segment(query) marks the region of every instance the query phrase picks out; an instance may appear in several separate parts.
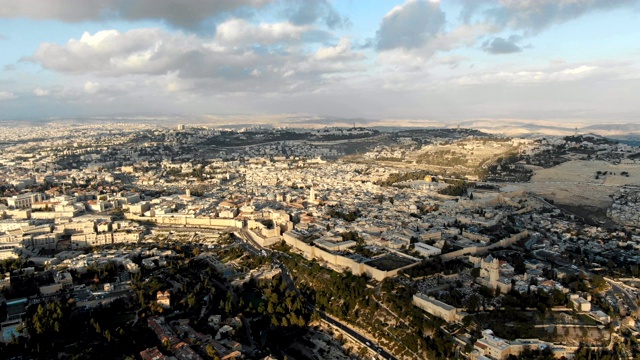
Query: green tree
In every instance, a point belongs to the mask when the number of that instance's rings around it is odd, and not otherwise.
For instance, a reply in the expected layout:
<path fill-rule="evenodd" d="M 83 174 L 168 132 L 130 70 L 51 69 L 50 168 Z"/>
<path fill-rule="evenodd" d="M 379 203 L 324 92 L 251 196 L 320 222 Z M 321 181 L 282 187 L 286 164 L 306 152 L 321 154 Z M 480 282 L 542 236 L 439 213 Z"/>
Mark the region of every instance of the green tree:
<path fill-rule="evenodd" d="M 211 359 L 218 360 L 220 359 L 218 352 L 212 344 L 208 344 L 205 349 L 207 356 L 209 356 Z"/>
<path fill-rule="evenodd" d="M 592 277 L 591 282 L 592 286 L 598 291 L 603 291 L 606 286 L 606 282 L 603 277 L 603 276 L 597 274 Z"/>
<path fill-rule="evenodd" d="M 479 295 L 475 294 L 469 296 L 465 304 L 466 307 L 468 312 L 473 313 L 477 312 L 479 306 L 481 302 L 481 299 Z"/>
<path fill-rule="evenodd" d="M 189 308 L 191 308 L 195 306 L 196 304 L 196 294 L 194 293 L 190 293 L 187 298 L 187 303 Z"/>

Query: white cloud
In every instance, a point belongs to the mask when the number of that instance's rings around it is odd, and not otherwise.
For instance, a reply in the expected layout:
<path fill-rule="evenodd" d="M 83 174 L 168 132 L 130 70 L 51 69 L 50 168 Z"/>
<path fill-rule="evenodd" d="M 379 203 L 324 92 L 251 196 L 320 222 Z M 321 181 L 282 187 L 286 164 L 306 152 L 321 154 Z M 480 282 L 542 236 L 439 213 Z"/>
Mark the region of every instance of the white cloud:
<path fill-rule="evenodd" d="M 337 45 L 325 47 L 321 47 L 317 49 L 314 56 L 317 60 L 330 61 L 353 59 L 363 58 L 363 55 L 357 53 L 351 52 L 351 43 L 349 39 L 345 37 L 346 38 L 341 38 Z"/>
<path fill-rule="evenodd" d="M 402 5 L 394 7 L 384 18 L 376 34 L 375 47 L 379 53 L 378 58 L 381 63 L 393 66 L 397 70 L 404 69 L 410 71 L 420 70 L 433 55 L 440 52 L 447 52 L 459 48 L 472 46 L 484 35 L 497 31 L 496 27 L 490 23 L 480 22 L 471 24 L 463 23 L 453 27 L 447 21 L 439 1 L 409 0 Z"/>
<path fill-rule="evenodd" d="M 438 34 L 442 32 L 446 23 L 446 18 L 445 13 L 441 10 L 439 2 L 429 2 L 421 0 L 409 0 L 402 5 L 395 7 L 387 13 L 383 19 L 379 29 L 376 34 L 376 48 L 381 51 L 389 50 L 399 48 L 403 48 L 408 50 L 422 47 Z"/>
<path fill-rule="evenodd" d="M 231 19 L 217 26 L 216 35 L 215 40 L 221 43 L 234 45 L 243 44 L 251 44 L 255 43 L 269 45 L 276 43 L 283 42 L 300 41 L 304 33 L 308 32 L 311 28 L 308 26 L 300 26 L 289 23 L 262 23 L 255 25 L 248 22 L 242 19 Z"/>
<path fill-rule="evenodd" d="M 84 85 L 84 91 L 89 94 L 93 94 L 97 93 L 100 89 L 100 84 L 96 82 L 87 81 Z"/>
<path fill-rule="evenodd" d="M 84 32 L 79 41 L 81 43 L 93 48 L 97 48 L 99 47 L 111 39 L 116 39 L 120 37 L 120 32 L 116 30 L 105 30 L 97 32 L 94 36 L 87 32 Z"/>
<path fill-rule="evenodd" d="M 464 76 L 455 81 L 462 85 L 472 85 L 497 83 L 526 84 L 573 81 L 584 79 L 597 73 L 599 69 L 597 66 L 583 65 L 569 67 L 562 69 L 534 70 L 508 71 L 502 71 Z"/>
<path fill-rule="evenodd" d="M 447 32 L 440 33 L 433 37 L 428 43 L 421 47 L 412 49 L 398 48 L 381 52 L 379 53 L 378 58 L 379 62 L 384 65 L 389 66 L 395 71 L 408 71 L 412 72 L 424 70 L 429 64 L 429 59 L 436 54 L 440 52 L 447 52 L 465 46 L 472 46 L 476 41 L 480 37 L 493 29 L 491 25 L 482 23 L 470 25 L 463 24 Z"/>
<path fill-rule="evenodd" d="M 158 75 L 179 71 L 181 77 L 219 77 L 248 75 L 252 69 L 261 66 L 278 67 L 289 61 L 300 61 L 300 57 L 307 57 L 302 48 L 272 49 L 268 46 L 278 43 L 294 42 L 309 32 L 308 28 L 284 23 L 253 25 L 247 24 L 242 20 L 232 20 L 221 25 L 216 38 L 210 42 L 206 42 L 196 36 L 179 33 L 172 34 L 156 28 L 135 29 L 123 33 L 115 30 L 104 30 L 94 34 L 84 33 L 79 40 L 72 39 L 63 45 L 52 43 L 43 43 L 29 59 L 49 69 L 69 73 L 90 73 L 102 76 L 120 76 L 132 74 Z"/>
<path fill-rule="evenodd" d="M 172 93 L 180 92 L 192 89 L 193 85 L 192 82 L 181 79 L 178 71 L 171 71 L 157 79 L 152 79 L 148 80 L 146 85 L 154 88 L 156 84 L 160 85 L 159 87 L 163 89 L 167 92 Z"/>
<path fill-rule="evenodd" d="M 46 68 L 62 72 L 73 73 L 91 73 L 107 76 L 118 76 L 130 74 L 162 74 L 180 67 L 180 63 L 191 54 L 202 51 L 203 47 L 201 42 L 195 36 L 178 33 L 173 35 L 157 28 L 145 28 L 131 30 L 123 33 L 116 30 L 108 30 L 100 31 L 94 34 L 84 33 L 79 40 L 72 39 L 63 45 L 52 43 L 43 43 L 28 60 L 39 63 Z"/>
<path fill-rule="evenodd" d="M 45 68 L 63 73 L 74 74 L 87 74 L 103 78 L 139 76 L 157 77 L 172 74 L 160 87 L 169 91 L 222 91 L 227 93 L 253 91 L 292 91 L 295 85 L 296 91 L 313 91 L 327 82 L 326 77 L 338 73 L 357 70 L 351 63 L 363 59 L 363 55 L 352 51 L 349 39 L 343 38 L 335 45 L 315 49 L 309 46 L 308 36 L 318 36 L 317 30 L 311 26 L 300 26 L 289 23 L 249 24 L 238 18 L 220 24 L 216 37 L 208 40 L 194 35 L 178 32 L 172 33 L 156 28 L 135 29 L 125 32 L 114 30 L 104 30 L 93 34 L 85 33 L 78 39 L 71 39 L 65 44 L 43 43 L 28 60 L 39 64 Z"/>
<path fill-rule="evenodd" d="M 44 89 L 40 87 L 36 87 L 33 91 L 33 93 L 34 95 L 39 97 L 48 96 L 50 93 L 50 91 L 46 89 Z"/>
<path fill-rule="evenodd" d="M 13 92 L 7 91 L 0 91 L 0 101 L 7 100 L 12 100 L 17 98 L 17 97 Z"/>

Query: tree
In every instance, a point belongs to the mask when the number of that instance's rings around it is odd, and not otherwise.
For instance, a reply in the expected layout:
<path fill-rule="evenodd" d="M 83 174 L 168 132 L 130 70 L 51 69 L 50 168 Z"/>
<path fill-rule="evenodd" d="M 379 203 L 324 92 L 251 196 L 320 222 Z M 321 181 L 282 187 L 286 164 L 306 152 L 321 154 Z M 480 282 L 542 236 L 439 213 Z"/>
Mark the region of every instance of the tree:
<path fill-rule="evenodd" d="M 465 305 L 467 309 L 468 312 L 475 313 L 478 309 L 481 300 L 479 295 L 475 294 L 474 294 L 470 296 L 469 296 L 467 300 Z"/>
<path fill-rule="evenodd" d="M 598 291 L 599 291 L 603 290 L 606 286 L 606 282 L 603 277 L 604 276 L 598 275 L 597 274 L 592 277 L 591 282 L 594 288 Z"/>
<path fill-rule="evenodd" d="M 196 305 L 196 297 L 195 293 L 190 293 L 188 296 L 187 301 L 188 307 L 191 308 Z"/>
<path fill-rule="evenodd" d="M 212 359 L 216 360 L 220 359 L 218 352 L 212 344 L 208 344 L 205 349 L 207 356 L 208 356 Z"/>
<path fill-rule="evenodd" d="M 162 346 L 164 350 L 169 351 L 171 350 L 171 344 L 169 340 L 168 339 L 164 339 L 162 342 Z"/>
<path fill-rule="evenodd" d="M 228 298 L 225 304 L 225 313 L 230 314 L 233 312 L 233 303 L 232 299 Z"/>

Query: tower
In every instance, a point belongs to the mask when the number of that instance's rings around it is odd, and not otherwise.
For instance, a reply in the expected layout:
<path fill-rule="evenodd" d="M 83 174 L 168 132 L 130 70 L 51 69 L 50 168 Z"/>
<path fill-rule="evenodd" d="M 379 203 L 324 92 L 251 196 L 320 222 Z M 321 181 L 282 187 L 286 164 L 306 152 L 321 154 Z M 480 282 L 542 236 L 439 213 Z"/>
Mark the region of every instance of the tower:
<path fill-rule="evenodd" d="M 499 260 L 495 258 L 494 258 L 489 265 L 489 280 L 492 284 L 493 283 L 497 282 L 499 279 Z"/>
<path fill-rule="evenodd" d="M 489 281 L 490 284 L 493 284 L 499 280 L 499 270 L 500 264 L 498 259 L 493 257 L 492 255 L 488 255 L 488 256 L 484 258 L 481 264 L 481 272 L 480 276 L 485 279 Z"/>

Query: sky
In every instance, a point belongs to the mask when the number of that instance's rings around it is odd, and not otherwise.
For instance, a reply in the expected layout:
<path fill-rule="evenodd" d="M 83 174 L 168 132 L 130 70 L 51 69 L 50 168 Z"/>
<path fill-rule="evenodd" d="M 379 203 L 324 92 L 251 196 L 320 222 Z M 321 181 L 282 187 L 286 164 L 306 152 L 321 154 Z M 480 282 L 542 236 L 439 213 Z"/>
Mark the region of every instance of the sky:
<path fill-rule="evenodd" d="M 427 120 L 449 122 L 477 119 L 525 119 L 566 122 L 619 123 L 640 123 L 640 0 L 284 0 L 0 0 L 0 120 L 78 117 L 244 115 L 295 114 L 350 118 Z"/>

